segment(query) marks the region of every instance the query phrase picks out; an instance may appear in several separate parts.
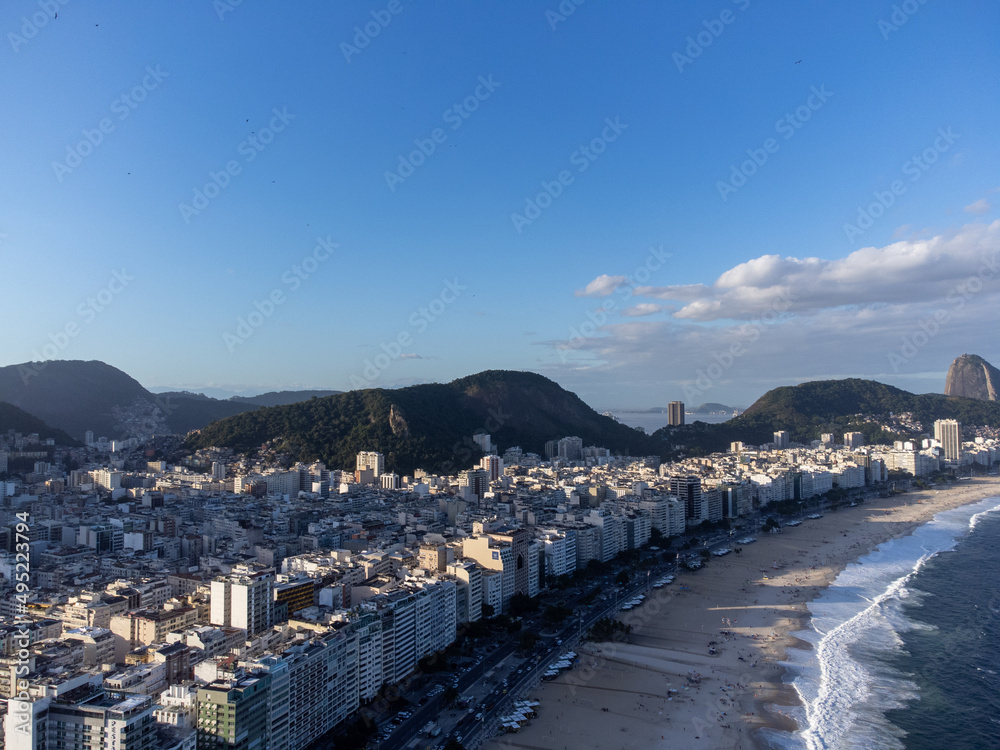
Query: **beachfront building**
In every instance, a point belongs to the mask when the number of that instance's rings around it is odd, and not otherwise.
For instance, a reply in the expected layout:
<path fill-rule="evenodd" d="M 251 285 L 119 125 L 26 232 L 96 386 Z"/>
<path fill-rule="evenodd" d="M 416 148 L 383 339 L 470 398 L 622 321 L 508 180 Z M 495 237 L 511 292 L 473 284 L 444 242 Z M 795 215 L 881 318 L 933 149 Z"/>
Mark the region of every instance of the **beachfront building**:
<path fill-rule="evenodd" d="M 951 419 L 935 420 L 934 425 L 934 437 L 942 447 L 945 461 L 952 463 L 957 463 L 961 460 L 962 444 L 962 427 L 959 421 Z"/>

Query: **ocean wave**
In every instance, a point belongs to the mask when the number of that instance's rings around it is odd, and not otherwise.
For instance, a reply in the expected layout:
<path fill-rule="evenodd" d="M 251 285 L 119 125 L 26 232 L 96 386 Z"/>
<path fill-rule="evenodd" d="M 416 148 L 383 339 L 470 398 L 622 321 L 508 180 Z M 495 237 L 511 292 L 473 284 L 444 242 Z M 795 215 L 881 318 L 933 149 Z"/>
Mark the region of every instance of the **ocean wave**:
<path fill-rule="evenodd" d="M 902 653 L 901 633 L 924 626 L 907 618 L 902 605 L 912 597 L 920 600 L 922 593 L 907 587 L 917 573 L 935 555 L 953 549 L 987 514 L 1000 510 L 996 496 L 967 506 L 942 512 L 908 536 L 887 542 L 846 568 L 823 594 L 810 604 L 810 628 L 793 634 L 812 645 L 812 651 L 789 648 L 785 665 L 804 708 L 799 732 L 793 734 L 771 731 L 761 738 L 774 748 L 821 750 L 852 748 L 902 748 L 902 732 L 885 718 L 885 713 L 919 697 L 914 681 L 888 665 L 886 657 Z"/>

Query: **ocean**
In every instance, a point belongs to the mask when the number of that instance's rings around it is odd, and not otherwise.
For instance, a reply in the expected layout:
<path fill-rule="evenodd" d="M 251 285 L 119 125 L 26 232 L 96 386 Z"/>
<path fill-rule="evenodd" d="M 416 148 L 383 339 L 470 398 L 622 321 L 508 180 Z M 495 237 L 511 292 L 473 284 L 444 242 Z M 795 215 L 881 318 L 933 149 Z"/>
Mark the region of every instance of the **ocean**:
<path fill-rule="evenodd" d="M 793 635 L 813 645 L 811 650 L 789 648 L 786 675 L 805 707 L 781 709 L 796 719 L 801 729 L 794 734 L 765 730 L 764 739 L 774 748 L 801 750 L 944 750 L 995 750 L 1000 747 L 1000 498 L 996 497 L 940 513 L 909 536 L 890 541 L 844 569 L 831 586 L 810 604 L 810 627 Z"/>

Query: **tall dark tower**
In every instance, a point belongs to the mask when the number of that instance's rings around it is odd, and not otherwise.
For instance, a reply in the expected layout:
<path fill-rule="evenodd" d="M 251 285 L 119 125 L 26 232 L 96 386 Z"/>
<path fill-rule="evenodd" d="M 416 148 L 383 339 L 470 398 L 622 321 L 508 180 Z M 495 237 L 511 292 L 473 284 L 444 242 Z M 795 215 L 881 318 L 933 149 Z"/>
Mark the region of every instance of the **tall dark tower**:
<path fill-rule="evenodd" d="M 684 403 L 680 401 L 671 401 L 668 405 L 668 426 L 683 426 L 685 423 L 685 418 Z"/>

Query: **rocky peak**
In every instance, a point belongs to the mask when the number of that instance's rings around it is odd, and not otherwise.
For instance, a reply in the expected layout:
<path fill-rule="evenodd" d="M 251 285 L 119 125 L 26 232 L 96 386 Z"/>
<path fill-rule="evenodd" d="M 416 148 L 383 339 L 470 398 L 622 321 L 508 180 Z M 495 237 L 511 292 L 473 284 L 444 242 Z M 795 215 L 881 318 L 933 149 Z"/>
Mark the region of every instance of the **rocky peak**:
<path fill-rule="evenodd" d="M 974 355 L 963 354 L 952 362 L 947 375 L 944 395 L 960 396 L 990 401 L 997 401 L 1000 395 L 1000 371 L 981 357 Z"/>

